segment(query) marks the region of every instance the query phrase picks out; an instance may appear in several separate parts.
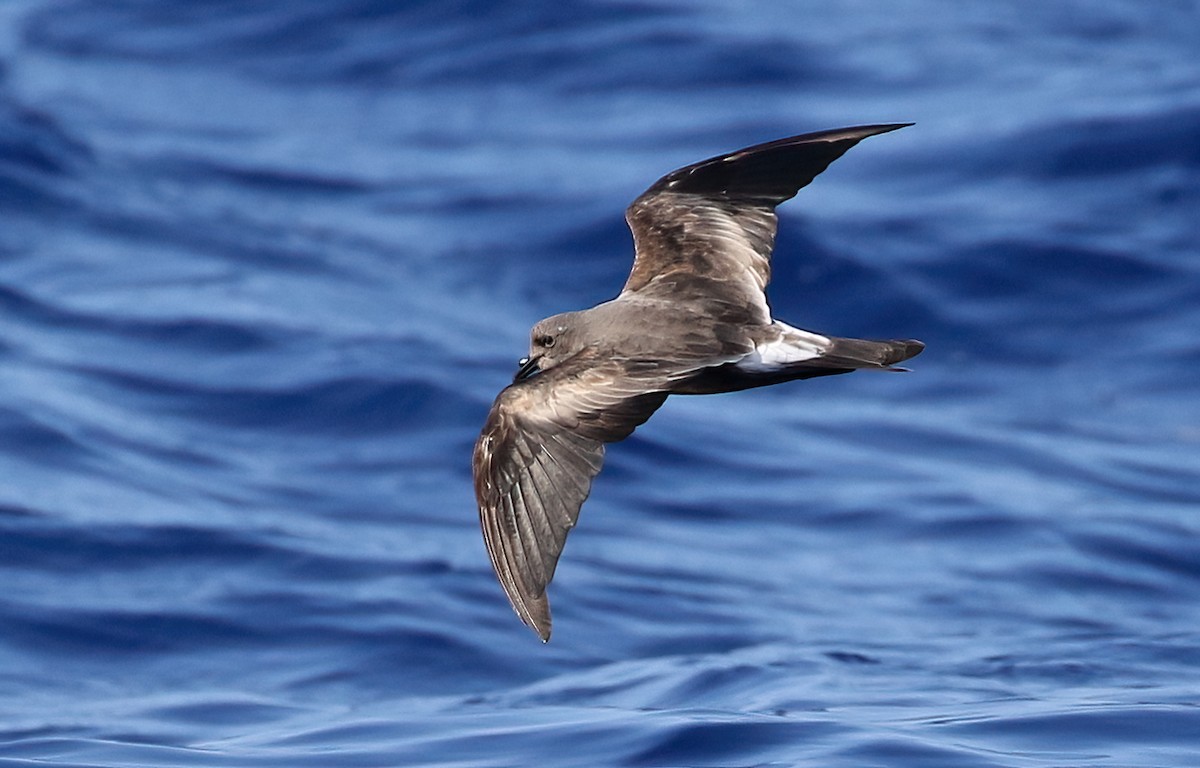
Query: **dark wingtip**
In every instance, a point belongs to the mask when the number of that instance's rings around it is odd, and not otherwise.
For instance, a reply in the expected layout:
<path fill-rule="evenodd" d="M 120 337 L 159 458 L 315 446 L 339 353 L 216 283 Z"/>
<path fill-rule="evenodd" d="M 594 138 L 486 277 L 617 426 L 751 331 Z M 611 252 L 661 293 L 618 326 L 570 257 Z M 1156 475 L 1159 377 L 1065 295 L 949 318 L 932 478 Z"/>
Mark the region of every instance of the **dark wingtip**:
<path fill-rule="evenodd" d="M 522 601 L 521 606 L 514 605 L 520 618 L 530 629 L 536 633 L 544 645 L 549 641 L 552 629 L 552 621 L 548 601 L 544 593 L 537 598 L 529 601 Z"/>
<path fill-rule="evenodd" d="M 912 122 L 888 123 L 861 125 L 813 132 L 775 141 L 762 146 L 777 144 L 819 141 L 840 141 L 851 140 L 856 143 L 866 138 L 898 130 L 915 125 L 913 121 Z"/>
<path fill-rule="evenodd" d="M 843 129 L 848 132 L 851 131 L 858 131 L 868 135 L 876 135 L 897 130 L 915 125 L 915 122 L 900 122 L 898 123 L 889 123 L 866 125 L 855 128 Z"/>
<path fill-rule="evenodd" d="M 837 159 L 863 139 L 907 127 L 914 123 L 887 123 L 839 128 L 802 134 L 754 145 L 723 155 L 713 157 L 673 171 L 655 182 L 638 200 L 666 191 L 727 197 L 755 198 L 775 206 L 792 197 Z"/>

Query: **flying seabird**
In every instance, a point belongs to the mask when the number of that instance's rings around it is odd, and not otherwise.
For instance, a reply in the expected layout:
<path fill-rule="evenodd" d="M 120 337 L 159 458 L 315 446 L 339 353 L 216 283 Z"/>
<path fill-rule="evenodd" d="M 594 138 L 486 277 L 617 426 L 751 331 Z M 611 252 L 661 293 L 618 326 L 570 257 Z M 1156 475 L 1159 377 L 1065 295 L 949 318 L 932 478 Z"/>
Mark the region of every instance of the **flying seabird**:
<path fill-rule="evenodd" d="M 589 309 L 550 316 L 532 327 L 529 355 L 521 360 L 513 382 L 497 396 L 473 451 L 474 485 L 485 544 L 497 576 L 519 618 L 547 642 L 552 629 L 546 592 L 564 544 L 602 464 L 605 444 L 625 439 L 673 394 L 713 394 L 863 369 L 888 370 L 923 351 L 924 343 L 912 340 L 873 341 L 830 336 L 802 330 L 772 318 L 765 294 L 777 223 L 775 207 L 790 198 L 860 140 L 911 124 L 884 124 L 820 131 L 761 144 L 684 167 L 660 178 L 625 211 L 636 249 L 631 273 L 618 297 Z"/>

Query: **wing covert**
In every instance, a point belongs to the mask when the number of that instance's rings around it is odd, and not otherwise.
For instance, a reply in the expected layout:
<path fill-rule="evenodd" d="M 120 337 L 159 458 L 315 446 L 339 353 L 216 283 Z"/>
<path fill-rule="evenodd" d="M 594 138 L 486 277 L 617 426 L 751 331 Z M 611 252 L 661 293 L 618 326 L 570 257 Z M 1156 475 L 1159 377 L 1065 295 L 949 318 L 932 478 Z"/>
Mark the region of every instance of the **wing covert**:
<path fill-rule="evenodd" d="M 770 277 L 770 259 L 778 223 L 774 208 L 795 195 L 840 156 L 866 137 L 902 128 L 909 124 L 887 124 L 838 129 L 801 135 L 757 145 L 681 168 L 661 178 L 631 204 L 625 214 L 635 242 L 635 264 L 621 293 L 638 292 L 660 275 L 683 272 L 707 276 L 723 283 L 729 291 L 742 293 L 758 302 L 763 319 L 770 319 L 763 293 Z"/>

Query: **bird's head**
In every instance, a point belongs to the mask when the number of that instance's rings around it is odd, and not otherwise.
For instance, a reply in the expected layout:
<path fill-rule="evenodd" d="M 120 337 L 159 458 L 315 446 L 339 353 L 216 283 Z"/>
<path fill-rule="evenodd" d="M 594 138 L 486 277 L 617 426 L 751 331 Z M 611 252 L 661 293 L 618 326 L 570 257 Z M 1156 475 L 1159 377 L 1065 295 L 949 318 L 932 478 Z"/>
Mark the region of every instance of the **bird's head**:
<path fill-rule="evenodd" d="M 546 318 L 535 324 L 531 331 L 529 355 L 519 362 L 519 369 L 513 381 L 525 379 L 551 368 L 574 355 L 581 347 L 578 337 L 577 326 L 577 312 L 568 312 Z"/>

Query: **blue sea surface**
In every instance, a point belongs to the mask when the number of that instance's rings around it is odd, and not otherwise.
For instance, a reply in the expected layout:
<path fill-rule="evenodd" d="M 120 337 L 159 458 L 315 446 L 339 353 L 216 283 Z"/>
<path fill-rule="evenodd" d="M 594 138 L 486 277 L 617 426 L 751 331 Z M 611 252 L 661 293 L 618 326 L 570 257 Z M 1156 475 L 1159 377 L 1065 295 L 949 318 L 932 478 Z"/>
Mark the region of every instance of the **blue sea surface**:
<path fill-rule="evenodd" d="M 1200 12 L 1192 1 L 802 3 L 648 0 L 572 2 L 9 0 L 0 6 L 0 766 L 451 766 L 1196 767 L 1200 762 Z M 510 381 L 536 319 L 612 298 L 632 263 L 623 207 L 664 172 L 709 156 L 803 131 L 899 120 L 916 126 L 862 142 L 783 208 L 770 297 L 777 317 L 823 333 L 926 341 L 909 374 L 858 373 L 709 398 L 674 398 L 629 440 L 612 447 L 550 589 L 556 634 L 545 646 L 516 619 L 492 573 L 478 527 L 468 461 L 493 396 Z"/>

